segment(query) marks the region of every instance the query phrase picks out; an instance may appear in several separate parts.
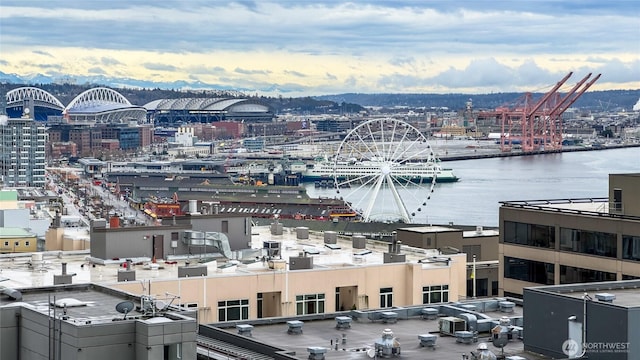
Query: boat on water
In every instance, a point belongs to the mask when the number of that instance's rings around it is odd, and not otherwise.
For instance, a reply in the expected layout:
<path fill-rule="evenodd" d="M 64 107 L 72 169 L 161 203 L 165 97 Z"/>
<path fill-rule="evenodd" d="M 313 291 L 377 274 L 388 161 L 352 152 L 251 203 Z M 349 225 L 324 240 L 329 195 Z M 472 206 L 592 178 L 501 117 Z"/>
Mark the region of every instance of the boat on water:
<path fill-rule="evenodd" d="M 342 161 L 331 161 L 325 158 L 318 158 L 312 163 L 306 164 L 305 168 L 300 170 L 300 175 L 303 181 L 320 181 L 324 179 L 331 179 L 335 177 L 340 180 L 365 176 L 378 176 L 386 171 L 395 178 L 414 181 L 431 181 L 435 178 L 436 182 L 442 183 L 447 182 L 457 182 L 459 179 L 454 173 L 452 169 L 442 168 L 439 161 L 414 162 L 395 163 L 374 158 L 369 160 L 359 161 L 353 159 Z"/>

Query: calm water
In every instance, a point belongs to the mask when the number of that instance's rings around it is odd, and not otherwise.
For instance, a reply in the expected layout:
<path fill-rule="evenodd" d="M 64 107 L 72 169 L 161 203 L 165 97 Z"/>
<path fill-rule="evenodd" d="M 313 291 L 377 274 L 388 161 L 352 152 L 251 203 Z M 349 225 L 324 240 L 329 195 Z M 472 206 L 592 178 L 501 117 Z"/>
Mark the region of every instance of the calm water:
<path fill-rule="evenodd" d="M 451 222 L 455 224 L 470 225 L 497 226 L 499 201 L 597 197 L 608 197 L 608 174 L 613 173 L 640 173 L 640 148 L 617 149 L 517 157 L 442 162 L 444 167 L 454 169 L 455 174 L 461 179 L 458 183 L 437 184 L 434 194 L 418 217 L 413 220 L 419 223 L 446 224 Z M 310 185 L 308 189 L 310 196 L 336 196 L 335 191 L 329 190 L 319 190 Z"/>

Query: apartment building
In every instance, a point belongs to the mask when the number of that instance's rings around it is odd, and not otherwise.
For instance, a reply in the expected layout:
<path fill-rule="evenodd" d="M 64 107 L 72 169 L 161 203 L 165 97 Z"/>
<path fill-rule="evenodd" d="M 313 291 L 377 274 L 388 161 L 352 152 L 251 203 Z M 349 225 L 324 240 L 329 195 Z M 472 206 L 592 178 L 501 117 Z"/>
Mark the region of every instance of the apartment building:
<path fill-rule="evenodd" d="M 0 180 L 5 186 L 12 187 L 24 187 L 28 186 L 37 187 L 43 187 L 45 183 L 45 155 L 47 139 L 47 134 L 44 125 L 35 121 L 29 115 L 29 111 L 21 118 L 16 118 L 8 119 L 6 123 L 0 123 Z"/>
<path fill-rule="evenodd" d="M 499 275 L 500 293 L 506 296 L 522 297 L 524 287 L 535 286 L 640 279 L 640 174 L 610 174 L 609 179 L 609 198 L 539 200 L 533 201 L 503 201 L 499 210 L 500 233 L 499 256 L 501 261 Z"/>

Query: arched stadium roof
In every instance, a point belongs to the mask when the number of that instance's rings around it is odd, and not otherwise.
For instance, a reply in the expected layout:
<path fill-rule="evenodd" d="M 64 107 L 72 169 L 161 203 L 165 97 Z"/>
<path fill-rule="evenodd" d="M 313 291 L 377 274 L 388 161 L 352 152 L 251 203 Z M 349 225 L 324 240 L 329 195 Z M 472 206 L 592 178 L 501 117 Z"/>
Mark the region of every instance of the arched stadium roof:
<path fill-rule="evenodd" d="M 266 113 L 270 111 L 270 107 L 256 100 L 231 98 L 180 98 L 176 99 L 161 99 L 149 102 L 143 106 L 149 112 L 160 111 L 200 111 L 223 112 L 262 113 Z"/>
<path fill-rule="evenodd" d="M 34 105 L 48 108 L 61 111 L 64 109 L 64 105 L 53 95 L 46 91 L 35 87 L 21 87 L 8 91 L 6 94 L 6 106 L 11 107 L 24 104 L 24 101 L 29 99 L 34 101 Z"/>
<path fill-rule="evenodd" d="M 75 97 L 67 106 L 64 111 L 65 115 L 71 120 L 80 121 L 111 122 L 119 122 L 125 120 L 136 120 L 141 122 L 146 120 L 146 115 L 147 111 L 144 107 L 133 105 L 122 95 L 116 91 L 108 88 L 100 87 L 87 90 Z"/>

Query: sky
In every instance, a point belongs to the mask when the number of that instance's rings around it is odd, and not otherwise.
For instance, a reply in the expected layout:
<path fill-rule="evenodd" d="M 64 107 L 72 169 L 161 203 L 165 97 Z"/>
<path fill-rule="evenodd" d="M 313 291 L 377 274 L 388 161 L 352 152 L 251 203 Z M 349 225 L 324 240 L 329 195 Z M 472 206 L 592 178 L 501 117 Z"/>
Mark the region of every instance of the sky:
<path fill-rule="evenodd" d="M 0 73 L 16 75 L 24 79 L 46 76 L 58 82 L 97 79 L 113 86 L 175 87 L 213 87 L 266 95 L 307 96 L 347 93 L 484 93 L 518 91 L 543 91 L 550 88 L 569 72 L 574 72 L 572 85 L 588 73 L 603 74 L 591 90 L 640 89 L 640 7 L 635 0 L 506 1 L 502 0 L 446 1 L 322 1 L 88 0 L 1 0 L 0 5 Z"/>

